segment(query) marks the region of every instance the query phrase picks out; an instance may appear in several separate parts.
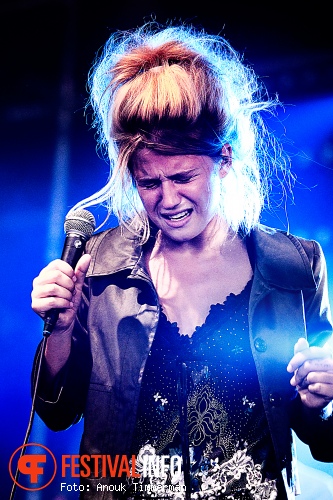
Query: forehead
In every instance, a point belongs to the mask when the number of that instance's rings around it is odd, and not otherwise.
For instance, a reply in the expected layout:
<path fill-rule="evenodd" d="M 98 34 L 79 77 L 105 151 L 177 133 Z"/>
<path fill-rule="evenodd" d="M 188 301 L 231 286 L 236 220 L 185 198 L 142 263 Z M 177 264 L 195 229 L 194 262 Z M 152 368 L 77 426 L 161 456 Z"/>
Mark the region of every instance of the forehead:
<path fill-rule="evenodd" d="M 213 160 L 207 156 L 197 155 L 162 155 L 147 149 L 139 150 L 133 159 L 133 172 L 135 176 L 139 174 L 144 175 L 170 175 L 177 172 L 178 173 L 188 171 L 195 169 L 204 169 L 211 168 L 214 164 Z"/>

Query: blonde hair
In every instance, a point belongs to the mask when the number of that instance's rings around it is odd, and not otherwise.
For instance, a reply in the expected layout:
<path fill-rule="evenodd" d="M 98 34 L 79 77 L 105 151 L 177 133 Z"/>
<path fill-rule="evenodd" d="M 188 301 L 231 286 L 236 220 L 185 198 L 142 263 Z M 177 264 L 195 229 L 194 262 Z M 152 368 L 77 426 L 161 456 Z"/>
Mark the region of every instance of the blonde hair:
<path fill-rule="evenodd" d="M 253 71 L 242 63 L 240 57 L 224 38 L 185 25 L 162 27 L 154 22 L 132 31 L 115 33 L 110 38 L 92 69 L 89 81 L 91 104 L 94 111 L 94 126 L 98 129 L 100 145 L 106 148 L 110 162 L 110 176 L 106 185 L 99 191 L 76 205 L 74 209 L 105 203 L 109 215 L 114 214 L 120 223 L 126 225 L 146 239 L 149 235 L 149 222 L 131 174 L 135 153 L 141 148 L 150 148 L 159 154 L 170 155 L 194 154 L 205 155 L 221 161 L 222 146 L 229 142 L 233 152 L 231 172 L 221 181 L 219 213 L 235 231 L 249 232 L 258 222 L 263 205 L 268 196 L 269 174 L 273 168 L 268 145 L 269 140 L 260 112 L 272 108 L 277 101 L 261 98 L 263 92 Z"/>

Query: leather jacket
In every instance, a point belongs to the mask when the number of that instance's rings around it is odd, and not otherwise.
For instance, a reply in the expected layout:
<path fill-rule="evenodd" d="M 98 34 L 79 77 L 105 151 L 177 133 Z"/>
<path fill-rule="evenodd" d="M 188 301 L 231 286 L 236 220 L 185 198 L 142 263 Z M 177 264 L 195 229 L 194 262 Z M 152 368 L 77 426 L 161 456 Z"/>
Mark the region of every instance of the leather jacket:
<path fill-rule="evenodd" d="M 67 428 L 84 417 L 84 430 L 79 454 L 128 455 L 132 440 L 142 375 L 159 319 L 159 301 L 154 287 L 142 261 L 142 247 L 136 237 L 124 228 L 117 227 L 92 236 L 85 250 L 93 256 L 86 278 L 83 296 L 74 329 L 70 359 L 51 386 L 41 379 L 36 406 L 37 412 L 51 430 L 59 431 Z M 290 375 L 285 368 L 293 355 L 293 347 L 299 337 L 306 337 L 311 345 L 323 345 L 332 334 L 327 289 L 325 261 L 319 244 L 264 226 L 259 226 L 245 239 L 253 270 L 253 280 L 249 308 L 249 326 L 251 347 L 256 366 L 265 410 L 277 460 L 284 478 L 288 498 L 294 498 L 297 488 L 293 456 L 292 429 L 310 448 L 315 460 L 333 461 L 333 415 L 304 408 L 295 388 L 290 385 Z M 96 484 L 101 480 L 93 478 L 83 480 L 90 485 L 88 493 L 83 494 L 82 498 L 111 499 L 113 494 L 96 492 Z"/>

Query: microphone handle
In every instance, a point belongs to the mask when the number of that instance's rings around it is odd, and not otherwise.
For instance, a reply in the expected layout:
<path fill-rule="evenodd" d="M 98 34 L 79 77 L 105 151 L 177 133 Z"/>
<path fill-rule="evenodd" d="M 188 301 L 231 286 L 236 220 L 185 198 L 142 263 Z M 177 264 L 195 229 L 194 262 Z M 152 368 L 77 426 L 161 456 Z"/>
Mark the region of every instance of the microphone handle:
<path fill-rule="evenodd" d="M 69 233 L 66 238 L 65 241 L 61 257 L 61 261 L 62 260 L 70 264 L 73 269 L 74 269 L 78 261 L 82 255 L 84 250 L 87 238 L 80 234 L 73 233 Z M 59 316 L 59 309 L 50 309 L 47 313 L 44 319 L 43 336 L 50 336 L 55 326 Z"/>

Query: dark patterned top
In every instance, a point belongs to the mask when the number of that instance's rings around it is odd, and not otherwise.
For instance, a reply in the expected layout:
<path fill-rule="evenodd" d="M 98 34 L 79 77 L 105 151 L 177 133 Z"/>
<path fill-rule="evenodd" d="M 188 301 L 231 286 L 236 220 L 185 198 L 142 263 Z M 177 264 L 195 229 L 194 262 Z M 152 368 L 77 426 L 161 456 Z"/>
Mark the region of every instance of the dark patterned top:
<path fill-rule="evenodd" d="M 248 309 L 251 280 L 240 295 L 230 294 L 224 304 L 212 305 L 204 324 L 196 329 L 191 337 L 180 334 L 176 323 L 171 324 L 162 311 L 156 334 L 143 376 L 133 448 L 133 454 L 137 456 L 136 467 L 141 476 L 136 485 L 132 484 L 129 493 L 129 497 L 150 497 L 177 499 L 185 498 L 272 499 L 277 498 L 277 484 L 273 450 L 262 402 L 257 375 L 250 347 L 248 323 Z"/>

